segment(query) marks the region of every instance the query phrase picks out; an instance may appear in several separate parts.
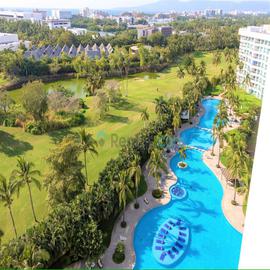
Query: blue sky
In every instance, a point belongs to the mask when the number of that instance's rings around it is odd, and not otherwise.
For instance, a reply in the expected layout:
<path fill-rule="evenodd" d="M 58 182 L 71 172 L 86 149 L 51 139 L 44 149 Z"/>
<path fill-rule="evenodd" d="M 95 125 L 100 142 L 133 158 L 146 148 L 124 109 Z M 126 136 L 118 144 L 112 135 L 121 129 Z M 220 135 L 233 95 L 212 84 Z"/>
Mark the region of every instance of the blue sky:
<path fill-rule="evenodd" d="M 88 6 L 88 7 L 96 9 L 97 8 L 106 9 L 118 7 L 131 7 L 138 6 L 144 4 L 156 2 L 158 0 L 0 0 L 0 7 L 16 7 L 33 8 L 31 7 L 38 8 L 75 8 L 75 9 L 84 7 Z M 217 2 L 221 0 L 216 0 Z M 186 0 L 179 0 L 184 1 Z M 198 1 L 204 1 L 200 0 Z M 238 1 L 234 0 L 232 1 Z"/>

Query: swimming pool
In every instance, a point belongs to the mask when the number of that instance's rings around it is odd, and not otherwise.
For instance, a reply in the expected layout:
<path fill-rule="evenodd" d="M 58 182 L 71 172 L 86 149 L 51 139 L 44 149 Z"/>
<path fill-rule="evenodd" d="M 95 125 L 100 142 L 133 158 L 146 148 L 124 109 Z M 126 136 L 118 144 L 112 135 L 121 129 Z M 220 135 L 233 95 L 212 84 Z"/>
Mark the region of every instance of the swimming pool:
<path fill-rule="evenodd" d="M 185 220 L 190 229 L 190 238 L 189 245 L 183 257 L 169 268 L 178 269 L 204 269 L 237 268 L 239 259 L 242 237 L 240 233 L 231 226 L 225 217 L 222 210 L 221 204 L 223 193 L 222 187 L 218 180 L 211 170 L 206 166 L 202 160 L 202 153 L 195 150 L 187 150 L 187 159 L 188 167 L 184 170 L 178 168 L 177 164 L 181 160 L 178 153 L 171 160 L 170 165 L 182 186 L 186 188 L 188 195 L 182 200 L 171 200 L 169 204 L 155 208 L 144 215 L 136 227 L 134 235 L 134 246 L 136 257 L 135 269 L 164 269 L 168 268 L 162 265 L 157 262 L 152 253 L 152 243 L 157 230 L 168 218 L 179 218 Z M 211 132 L 197 128 L 193 128 L 183 131 L 180 136 L 183 143 L 197 147 L 201 149 L 209 149 L 212 144 L 212 137 Z M 217 112 L 218 100 L 210 99 L 205 99 L 202 103 L 205 109 L 205 113 L 201 119 L 198 126 L 207 129 L 211 129 L 213 124 L 214 118 Z"/>

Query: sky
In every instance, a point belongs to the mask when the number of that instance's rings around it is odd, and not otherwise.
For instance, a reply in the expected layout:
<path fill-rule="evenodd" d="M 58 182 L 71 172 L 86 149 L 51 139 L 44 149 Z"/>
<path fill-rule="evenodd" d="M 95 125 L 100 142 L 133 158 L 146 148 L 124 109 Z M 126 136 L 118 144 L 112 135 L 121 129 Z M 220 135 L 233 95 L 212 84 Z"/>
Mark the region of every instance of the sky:
<path fill-rule="evenodd" d="M 133 7 L 155 2 L 159 0 L 0 0 L 0 8 L 9 7 L 37 8 L 60 8 L 75 9 L 79 9 L 85 7 L 96 9 L 107 9 L 121 7 Z M 217 2 L 222 0 L 214 0 Z M 179 0 L 182 1 L 188 1 L 186 0 Z M 232 1 L 238 1 L 234 0 Z M 202 1 L 204 0 L 199 0 Z"/>
<path fill-rule="evenodd" d="M 120 7 L 129 7 L 138 6 L 144 4 L 156 2 L 158 0 L 0 0 L 0 7 L 22 7 L 29 8 L 27 7 L 46 8 L 54 8 L 58 7 L 65 8 L 71 8 L 76 9 L 86 7 L 92 8 L 97 9 L 95 8 L 106 9 Z"/>

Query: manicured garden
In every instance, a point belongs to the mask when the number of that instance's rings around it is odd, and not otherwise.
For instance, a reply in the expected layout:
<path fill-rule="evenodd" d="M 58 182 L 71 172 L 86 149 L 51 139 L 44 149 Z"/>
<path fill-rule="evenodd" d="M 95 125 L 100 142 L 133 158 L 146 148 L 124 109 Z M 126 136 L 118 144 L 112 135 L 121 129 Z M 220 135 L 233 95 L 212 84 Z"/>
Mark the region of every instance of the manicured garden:
<path fill-rule="evenodd" d="M 168 98 L 172 96 L 181 96 L 181 90 L 185 83 L 191 80 L 191 76 L 187 75 L 180 80 L 177 76 L 177 67 L 172 67 L 160 73 L 154 74 L 144 73 L 131 76 L 129 80 L 128 96 L 124 98 L 124 101 L 116 106 L 111 106 L 109 111 L 102 120 L 96 120 L 96 113 L 94 109 L 94 98 L 90 97 L 84 98 L 85 102 L 89 108 L 85 113 L 87 121 L 85 127 L 87 131 L 93 134 L 95 139 L 99 142 L 98 149 L 98 156 L 89 157 L 87 165 L 88 169 L 90 182 L 95 181 L 101 171 L 109 160 L 117 155 L 125 138 L 132 136 L 138 132 L 145 124 L 141 119 L 142 109 L 147 108 L 150 116 L 150 121 L 156 117 L 154 99 L 163 96 Z M 27 133 L 21 128 L 7 127 L 1 127 L 0 134 L 0 166 L 1 174 L 8 177 L 16 165 L 16 157 L 23 154 L 28 161 L 34 162 L 35 168 L 41 171 L 44 176 L 48 173 L 48 166 L 45 160 L 51 150 L 65 135 L 75 133 L 80 129 L 77 128 L 55 131 L 38 136 Z M 15 197 L 13 205 L 14 217 L 18 225 L 18 233 L 20 234 L 34 222 L 31 213 L 31 209 L 26 189 L 23 189 L 18 199 Z M 40 190 L 33 188 L 33 198 L 38 218 L 41 219 L 48 215 L 47 194 L 45 189 Z M 219 74 L 220 70 L 225 67 L 224 63 L 217 66 L 212 64 L 212 54 L 196 54 L 196 62 L 203 60 L 207 63 L 207 74 L 210 78 L 215 75 Z M 4 242 L 13 237 L 8 211 L 1 205 L 0 210 L 4 217 L 0 222 L 0 227 L 5 233 L 3 240 Z M 47 88 L 52 88 L 59 83 L 69 89 L 83 88 L 83 80 L 71 80 L 46 85 Z M 22 90 L 11 91 L 9 95 L 19 102 Z"/>

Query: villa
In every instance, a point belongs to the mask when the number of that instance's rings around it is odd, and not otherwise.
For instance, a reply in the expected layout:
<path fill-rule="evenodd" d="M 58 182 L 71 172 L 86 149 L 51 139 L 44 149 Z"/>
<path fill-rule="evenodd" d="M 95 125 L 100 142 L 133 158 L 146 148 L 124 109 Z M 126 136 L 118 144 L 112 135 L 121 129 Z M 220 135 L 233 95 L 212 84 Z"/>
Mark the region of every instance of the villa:
<path fill-rule="evenodd" d="M 69 57 L 73 58 L 79 55 L 83 54 L 87 55 L 90 59 L 101 58 L 103 54 L 104 56 L 108 57 L 113 51 L 111 44 L 106 45 L 105 47 L 103 43 L 99 46 L 98 47 L 96 43 L 92 46 L 89 45 L 89 44 L 85 47 L 80 44 L 77 48 L 73 43 L 71 47 L 65 45 L 62 47 L 58 45 L 54 47 L 50 45 L 41 47 L 40 48 L 32 47 L 32 49 L 26 51 L 24 55 L 27 58 L 33 57 L 35 60 L 39 60 L 44 57 L 53 58 L 57 58 L 64 54 L 68 55 Z"/>

